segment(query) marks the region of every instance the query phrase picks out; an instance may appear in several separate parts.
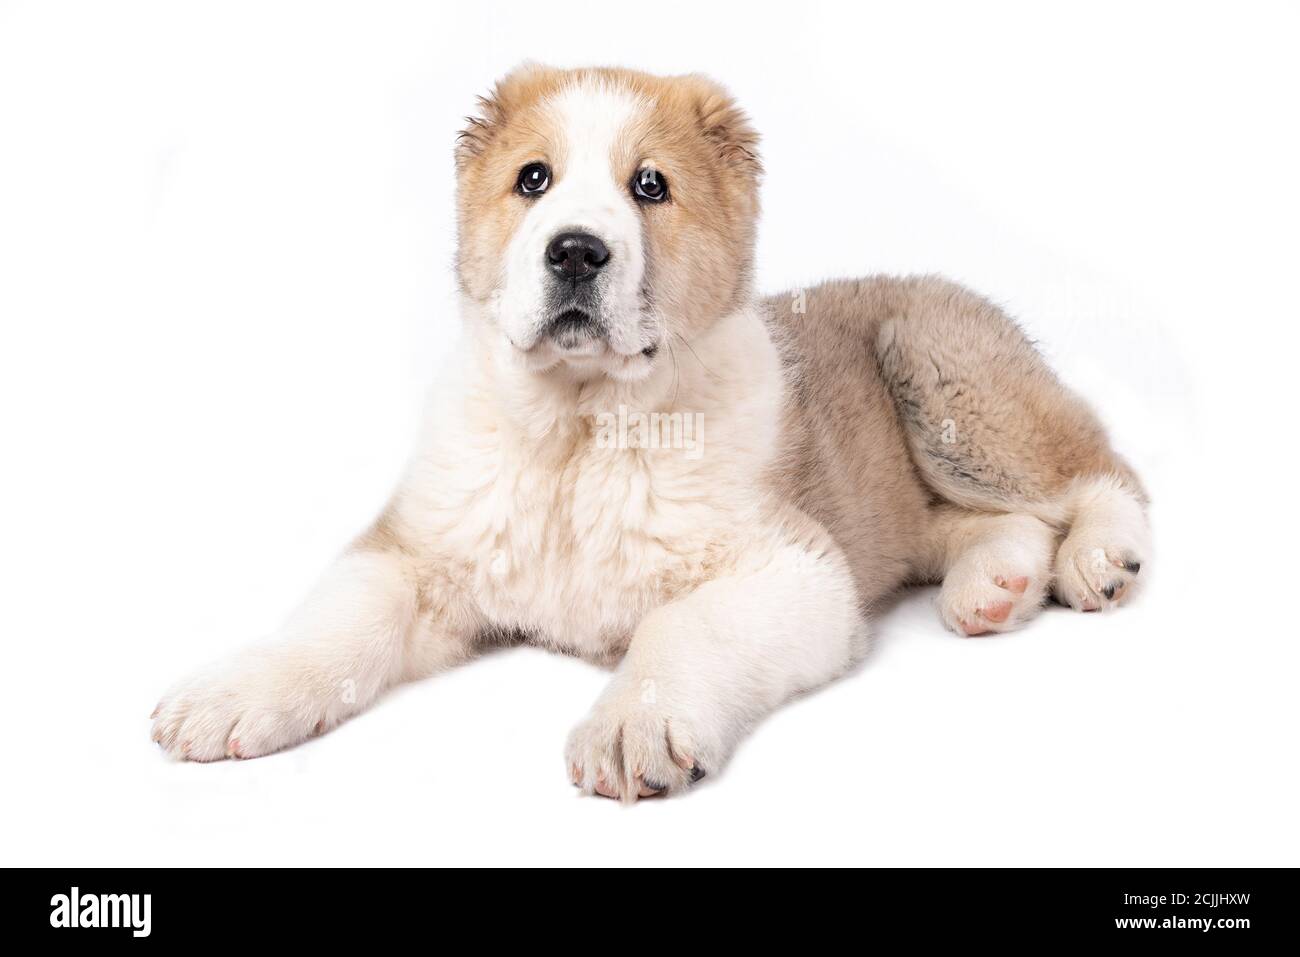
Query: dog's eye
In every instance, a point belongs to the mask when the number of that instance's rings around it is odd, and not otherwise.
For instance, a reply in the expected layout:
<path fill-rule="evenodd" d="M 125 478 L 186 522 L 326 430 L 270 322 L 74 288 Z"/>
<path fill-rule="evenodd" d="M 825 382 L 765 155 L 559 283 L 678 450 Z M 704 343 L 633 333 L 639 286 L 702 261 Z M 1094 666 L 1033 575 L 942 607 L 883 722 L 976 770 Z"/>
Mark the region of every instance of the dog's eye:
<path fill-rule="evenodd" d="M 522 195 L 538 195 L 542 193 L 548 188 L 550 181 L 550 170 L 544 163 L 530 163 L 522 168 L 519 174 L 516 188 Z"/>
<path fill-rule="evenodd" d="M 668 198 L 668 187 L 666 179 L 662 174 L 655 170 L 646 168 L 639 171 L 634 177 L 632 186 L 634 194 L 638 199 L 650 202 L 662 202 Z"/>

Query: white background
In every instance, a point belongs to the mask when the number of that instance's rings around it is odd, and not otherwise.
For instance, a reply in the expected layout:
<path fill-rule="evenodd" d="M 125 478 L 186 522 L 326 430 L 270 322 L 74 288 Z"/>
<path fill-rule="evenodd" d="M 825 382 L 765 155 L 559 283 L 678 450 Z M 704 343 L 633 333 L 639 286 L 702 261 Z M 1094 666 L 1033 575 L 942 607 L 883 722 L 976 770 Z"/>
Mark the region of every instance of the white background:
<path fill-rule="evenodd" d="M 1296 469 L 1298 19 L 1294 5 L 950 4 L 577 3 L 547 4 L 0 4 L 0 617 L 4 771 L 0 854 L 5 864 L 736 863 L 1157 865 L 1298 864 Z M 909 595 L 879 621 L 876 649 L 858 672 L 766 720 L 727 769 L 684 798 L 629 807 L 577 797 L 566 781 L 562 741 L 607 679 L 597 668 L 532 649 L 509 651 L 388 696 L 369 713 L 309 745 L 259 761 L 202 766 L 167 762 L 148 738 L 148 715 L 163 689 L 197 665 L 273 630 L 323 566 L 378 510 L 402 468 L 423 396 L 455 336 L 451 146 L 462 117 L 496 77 L 521 59 L 711 73 L 733 88 L 764 135 L 767 176 L 759 261 L 763 289 L 871 271 L 944 272 L 988 293 L 1024 321 L 1066 380 L 1092 398 L 1153 491 L 1157 550 L 1144 600 L 1115 614 L 1085 616 L 1054 608 L 1014 637 L 963 641 L 941 629 L 929 590 Z"/>

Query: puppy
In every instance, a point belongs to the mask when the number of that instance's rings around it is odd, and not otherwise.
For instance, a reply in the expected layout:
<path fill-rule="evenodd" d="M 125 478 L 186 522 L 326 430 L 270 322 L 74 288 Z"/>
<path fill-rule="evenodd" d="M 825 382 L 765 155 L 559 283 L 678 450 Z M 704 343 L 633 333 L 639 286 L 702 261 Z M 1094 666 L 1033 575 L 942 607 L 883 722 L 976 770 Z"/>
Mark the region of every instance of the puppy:
<path fill-rule="evenodd" d="M 454 376 L 437 395 L 406 477 L 376 523 L 343 554 L 277 636 L 183 682 L 157 706 L 152 735 L 170 754 L 198 761 L 262 756 L 326 731 L 365 708 L 387 688 L 468 661 L 485 642 L 508 636 L 619 664 L 607 689 L 569 737 L 566 766 L 582 791 L 626 800 L 679 791 L 722 766 L 747 729 L 791 695 L 834 679 L 863 653 L 871 607 L 906 583 L 941 582 L 941 620 L 960 636 L 1002 632 L 1026 623 L 1050 596 L 1082 612 L 1119 606 L 1134 596 L 1149 546 L 1145 496 L 1134 472 L 1113 451 L 1090 409 L 1056 380 L 1018 328 L 983 298 L 938 278 L 848 280 L 760 299 L 751 280 L 760 172 L 756 134 L 724 89 L 700 76 L 662 78 L 623 70 L 523 67 L 502 80 L 461 134 L 455 154 L 458 183 L 458 279 L 467 334 Z"/>

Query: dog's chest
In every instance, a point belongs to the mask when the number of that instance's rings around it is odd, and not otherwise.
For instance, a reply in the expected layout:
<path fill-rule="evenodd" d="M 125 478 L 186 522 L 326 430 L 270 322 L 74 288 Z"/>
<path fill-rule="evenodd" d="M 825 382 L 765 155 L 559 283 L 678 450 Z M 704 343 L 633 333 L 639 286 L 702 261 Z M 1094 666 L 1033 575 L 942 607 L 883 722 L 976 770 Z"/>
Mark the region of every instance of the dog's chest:
<path fill-rule="evenodd" d="M 650 609 L 701 582 L 723 562 L 745 503 L 739 490 L 675 449 L 598 448 L 587 437 L 526 452 L 511 448 L 488 449 L 475 460 L 464 457 L 459 470 L 460 502 L 444 503 L 441 514 L 458 516 L 438 537 L 453 549 L 475 603 L 492 625 L 523 631 L 534 639 L 596 657 L 621 653 L 641 617 Z"/>

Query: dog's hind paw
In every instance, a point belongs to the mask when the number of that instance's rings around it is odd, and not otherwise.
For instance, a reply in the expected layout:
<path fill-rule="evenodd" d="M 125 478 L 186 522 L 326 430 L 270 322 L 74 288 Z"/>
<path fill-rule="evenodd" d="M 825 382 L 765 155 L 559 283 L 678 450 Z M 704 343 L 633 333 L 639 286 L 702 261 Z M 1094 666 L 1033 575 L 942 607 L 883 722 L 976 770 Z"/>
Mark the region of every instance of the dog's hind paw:
<path fill-rule="evenodd" d="M 1090 535 L 1072 533 L 1060 547 L 1056 561 L 1053 594 L 1057 601 L 1080 611 L 1095 611 L 1116 607 L 1130 600 L 1136 592 L 1144 559 L 1140 544 L 1135 541 L 1105 541 Z"/>

